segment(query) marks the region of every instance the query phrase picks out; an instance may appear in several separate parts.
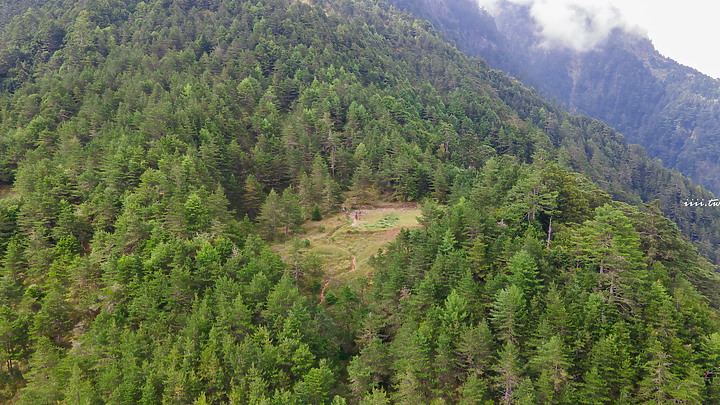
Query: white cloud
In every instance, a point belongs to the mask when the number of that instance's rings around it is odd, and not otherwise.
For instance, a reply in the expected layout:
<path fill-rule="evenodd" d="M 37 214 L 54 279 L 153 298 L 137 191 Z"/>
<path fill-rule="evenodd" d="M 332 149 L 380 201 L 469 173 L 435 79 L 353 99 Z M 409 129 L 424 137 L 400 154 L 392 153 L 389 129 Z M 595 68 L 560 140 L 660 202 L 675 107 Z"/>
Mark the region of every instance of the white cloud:
<path fill-rule="evenodd" d="M 479 4 L 493 14 L 499 13 L 504 5 L 509 3 L 528 7 L 530 14 L 538 24 L 539 34 L 543 40 L 541 45 L 547 47 L 561 45 L 578 51 L 589 50 L 599 45 L 606 40 L 611 32 L 616 28 L 645 34 L 638 26 L 627 21 L 619 10 L 607 0 L 477 0 Z"/>
<path fill-rule="evenodd" d="M 614 28 L 620 28 L 649 37 L 661 53 L 682 63 L 696 68 L 714 77 L 720 77 L 720 55 L 716 50 L 715 39 L 720 37 L 720 26 L 717 22 L 717 17 L 720 13 L 720 3 L 706 0 L 684 0 L 680 3 L 676 0 L 475 0 L 484 8 L 496 15 L 509 3 L 526 6 L 538 24 L 538 36 L 543 39 L 542 45 L 547 47 L 561 45 L 573 49 L 588 50 L 602 43 Z M 585 10 L 590 19 L 585 19 L 583 23 L 575 19 L 578 14 L 577 10 Z"/>

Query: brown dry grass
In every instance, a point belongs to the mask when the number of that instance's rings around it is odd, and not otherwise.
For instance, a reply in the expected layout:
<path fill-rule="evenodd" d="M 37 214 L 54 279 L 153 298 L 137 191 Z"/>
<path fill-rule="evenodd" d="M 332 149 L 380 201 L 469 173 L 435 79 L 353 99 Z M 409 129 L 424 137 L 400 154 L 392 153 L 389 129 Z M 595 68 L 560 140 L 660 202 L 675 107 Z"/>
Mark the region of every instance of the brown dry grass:
<path fill-rule="evenodd" d="M 356 222 L 354 215 L 355 211 L 326 216 L 322 221 L 304 223 L 304 232 L 296 236 L 310 239 L 310 245 L 305 254 L 315 254 L 320 260 L 322 271 L 321 281 L 327 292 L 336 290 L 355 279 L 370 277 L 372 269 L 368 262 L 371 256 L 396 237 L 402 228 L 410 228 L 419 226 L 417 218 L 420 214 L 418 207 L 405 204 L 386 204 L 380 208 L 367 208 L 357 209 L 363 213 Z M 292 246 L 291 240 L 273 246 L 273 250 L 279 253 L 285 260 L 289 259 Z M 353 270 L 353 257 L 357 267 Z"/>

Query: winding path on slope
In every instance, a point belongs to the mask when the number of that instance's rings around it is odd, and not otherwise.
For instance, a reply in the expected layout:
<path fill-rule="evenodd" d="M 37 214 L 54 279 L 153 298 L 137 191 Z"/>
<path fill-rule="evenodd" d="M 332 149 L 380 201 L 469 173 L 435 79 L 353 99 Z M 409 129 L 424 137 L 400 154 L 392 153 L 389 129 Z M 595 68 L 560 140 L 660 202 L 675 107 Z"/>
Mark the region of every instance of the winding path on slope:
<path fill-rule="evenodd" d="M 337 284 L 339 278 L 356 271 L 358 268 L 358 261 L 356 256 L 347 248 L 334 241 L 334 236 L 343 230 L 348 230 L 354 228 L 362 231 L 359 227 L 368 224 L 380 223 L 381 221 L 377 214 L 394 214 L 402 216 L 410 213 L 414 215 L 419 213 L 418 209 L 413 207 L 402 206 L 400 207 L 392 207 L 370 208 L 365 211 L 354 211 L 345 213 L 346 222 L 333 230 L 323 238 L 332 248 L 344 251 L 351 257 L 351 266 L 349 270 L 342 273 L 336 274 L 331 276 L 322 283 L 322 288 L 320 294 L 320 304 L 325 303 L 325 295 L 328 287 L 334 280 Z M 402 227 L 408 226 L 408 224 L 384 224 L 378 228 L 373 230 L 375 236 L 383 246 L 383 241 L 388 242 L 394 239 L 400 231 Z"/>

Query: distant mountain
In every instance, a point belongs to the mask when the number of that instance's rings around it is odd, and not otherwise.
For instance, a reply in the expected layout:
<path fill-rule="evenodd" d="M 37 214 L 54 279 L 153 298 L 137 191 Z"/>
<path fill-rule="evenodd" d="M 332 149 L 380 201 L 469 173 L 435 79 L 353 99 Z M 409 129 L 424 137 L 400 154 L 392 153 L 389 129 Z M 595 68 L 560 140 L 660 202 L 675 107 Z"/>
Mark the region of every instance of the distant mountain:
<path fill-rule="evenodd" d="M 660 158 L 666 167 L 676 169 L 716 194 L 720 193 L 720 92 L 720 82 L 661 55 L 647 37 L 617 29 L 604 41 L 591 50 L 577 51 L 561 47 L 542 47 L 538 27 L 525 6 L 507 5 L 494 17 L 471 0 L 425 0 L 414 3 L 404 0 L 390 0 L 397 6 L 429 19 L 459 49 L 473 56 L 483 57 L 493 67 L 514 76 L 546 97 L 566 106 L 570 109 L 604 121 L 624 135 L 629 142 L 643 145 L 651 158 Z"/>

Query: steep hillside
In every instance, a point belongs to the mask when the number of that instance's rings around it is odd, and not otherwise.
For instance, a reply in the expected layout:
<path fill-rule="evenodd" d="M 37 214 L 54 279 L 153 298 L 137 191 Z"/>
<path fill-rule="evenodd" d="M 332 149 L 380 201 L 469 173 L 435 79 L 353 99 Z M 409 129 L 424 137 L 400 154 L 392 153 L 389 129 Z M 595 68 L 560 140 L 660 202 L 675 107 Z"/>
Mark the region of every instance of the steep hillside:
<path fill-rule="evenodd" d="M 718 142 L 720 138 L 720 108 L 716 102 L 720 97 L 720 82 L 659 54 L 645 36 L 616 29 L 607 40 L 594 47 L 580 51 L 560 46 L 543 47 L 539 28 L 525 7 L 506 4 L 494 18 L 479 8 L 474 0 L 429 0 L 422 2 L 390 1 L 429 19 L 462 50 L 472 56 L 483 57 L 495 68 L 517 77 L 528 86 L 534 87 L 540 94 L 579 112 L 604 121 L 626 137 L 629 142 L 644 146 L 651 158 L 661 159 L 666 167 L 676 169 L 715 193 L 720 193 L 720 156 Z"/>
<path fill-rule="evenodd" d="M 483 63 L 469 60 L 443 43 L 425 22 L 408 19 L 396 27 L 340 31 L 333 27 L 321 32 L 307 25 L 300 27 L 267 16 L 257 25 L 231 25 L 234 20 L 225 7 L 205 5 L 221 23 L 215 27 L 202 16 L 181 17 L 190 5 L 178 1 L 155 9 L 143 3 L 96 0 L 69 7 L 53 2 L 17 17 L 5 30 L 4 68 L 0 68 L 0 84 L 6 91 L 2 101 L 6 112 L 0 123 L 0 182 L 12 185 L 19 173 L 29 149 L 34 149 L 31 162 L 49 158 L 59 150 L 78 148 L 73 178 L 88 170 L 131 171 L 130 178 L 158 164 L 160 158 L 142 152 L 169 135 L 201 154 L 193 158 L 209 192 L 220 183 L 233 208 L 255 215 L 259 197 L 242 202 L 246 179 L 252 173 L 265 190 L 299 183 L 301 173 L 312 174 L 314 157 L 320 152 L 332 178 L 332 188 L 351 186 L 355 169 L 366 163 L 379 192 L 393 194 L 398 199 L 417 200 L 431 191 L 435 168 L 442 166 L 479 167 L 486 158 L 495 154 L 512 154 L 527 162 L 535 150 L 545 149 L 569 169 L 581 172 L 602 186 L 615 199 L 636 204 L 660 199 L 662 210 L 679 225 L 705 255 L 716 262 L 720 227 L 710 209 L 683 206 L 686 200 L 709 200 L 712 196 L 648 159 L 643 150 L 627 147 L 624 139 L 599 122 L 565 113 Z M 122 181 L 109 187 L 118 196 L 138 181 Z M 128 166 L 96 157 L 118 155 L 133 163 Z M 107 187 L 105 180 L 95 178 L 87 187 Z M 312 18 L 331 21 L 336 14 Z M 135 12 L 148 15 L 140 20 L 134 19 Z M 305 209 L 310 210 L 312 202 L 306 198 Z M 314 180 L 321 189 L 326 182 Z"/>
<path fill-rule="evenodd" d="M 374 0 L 314 2 L 279 0 L 217 1 L 57 0 L 19 14 L 3 27 L 0 103 L 0 359 L 0 399 L 24 403 L 322 404 L 412 402 L 577 402 L 594 397 L 609 402 L 648 398 L 695 403 L 718 399 L 713 375 L 720 355 L 716 305 L 720 296 L 717 273 L 660 211 L 672 218 L 707 258 L 717 261 L 719 228 L 711 207 L 686 206 L 686 199 L 710 200 L 710 193 L 650 159 L 601 122 L 559 110 L 516 81 L 463 54 L 441 40 L 429 24 Z M 381 200 L 422 202 L 420 225 L 398 233 L 397 239 L 374 252 L 337 244 L 357 237 L 305 243 L 306 220 L 332 217 L 347 208 Z M 317 286 L 353 268 L 367 274 L 330 287 L 335 297 L 319 304 Z M 312 247 L 333 248 L 335 258 L 317 264 Z M 657 361 L 672 356 L 673 365 L 660 364 L 667 381 L 649 378 Z M 383 216 L 370 224 L 382 228 L 396 220 Z M 358 230 L 370 239 L 375 229 Z M 351 251 L 341 257 L 336 246 Z"/>

